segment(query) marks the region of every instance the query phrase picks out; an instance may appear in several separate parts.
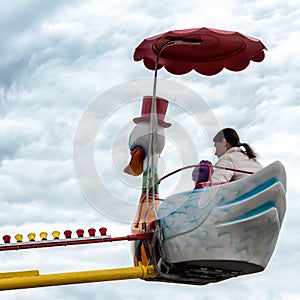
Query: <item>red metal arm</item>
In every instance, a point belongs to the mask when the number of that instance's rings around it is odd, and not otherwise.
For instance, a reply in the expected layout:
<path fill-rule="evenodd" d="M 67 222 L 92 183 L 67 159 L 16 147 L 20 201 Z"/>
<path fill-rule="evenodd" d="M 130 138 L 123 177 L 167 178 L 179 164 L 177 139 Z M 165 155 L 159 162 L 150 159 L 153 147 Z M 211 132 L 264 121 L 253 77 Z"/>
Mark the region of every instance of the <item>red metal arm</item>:
<path fill-rule="evenodd" d="M 0 245 L 0 251 L 19 250 L 23 249 L 38 248 L 50 247 L 63 246 L 75 245 L 84 244 L 99 243 L 110 242 L 121 241 L 128 240 L 126 241 L 140 240 L 152 238 L 153 232 L 147 232 L 143 233 L 118 237 L 113 238 L 109 236 L 105 237 L 95 237 L 79 238 L 73 239 L 55 240 L 43 241 L 27 242 L 23 242 L 8 244 L 4 244 Z"/>

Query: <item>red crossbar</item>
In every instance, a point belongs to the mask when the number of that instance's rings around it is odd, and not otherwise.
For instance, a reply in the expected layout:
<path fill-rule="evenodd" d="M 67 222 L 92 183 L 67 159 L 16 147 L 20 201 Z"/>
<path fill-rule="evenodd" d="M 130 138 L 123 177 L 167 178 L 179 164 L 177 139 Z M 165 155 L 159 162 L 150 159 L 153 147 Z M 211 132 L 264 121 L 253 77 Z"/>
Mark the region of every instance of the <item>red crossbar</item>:
<path fill-rule="evenodd" d="M 57 240 L 43 241 L 21 242 L 9 244 L 4 244 L 0 245 L 0 251 L 20 250 L 23 249 L 38 248 L 51 247 L 62 246 L 77 245 L 81 244 L 102 243 L 106 242 L 125 241 L 142 240 L 152 238 L 154 232 L 147 232 L 143 233 L 118 237 L 113 238 L 108 236 L 106 237 L 91 237 L 71 239 L 60 240 L 60 239 Z"/>
<path fill-rule="evenodd" d="M 162 180 L 166 179 L 166 178 L 179 172 L 187 169 L 192 168 L 203 166 L 204 166 L 208 167 L 209 171 L 209 181 L 211 186 L 212 184 L 211 173 L 211 168 L 216 168 L 225 170 L 234 171 L 240 173 L 248 174 L 250 175 L 254 173 L 254 172 L 247 171 L 239 169 L 232 168 L 220 166 L 212 165 L 201 163 L 200 164 L 196 164 L 190 165 L 177 169 L 172 172 L 167 174 L 156 181 L 155 184 L 160 184 Z"/>

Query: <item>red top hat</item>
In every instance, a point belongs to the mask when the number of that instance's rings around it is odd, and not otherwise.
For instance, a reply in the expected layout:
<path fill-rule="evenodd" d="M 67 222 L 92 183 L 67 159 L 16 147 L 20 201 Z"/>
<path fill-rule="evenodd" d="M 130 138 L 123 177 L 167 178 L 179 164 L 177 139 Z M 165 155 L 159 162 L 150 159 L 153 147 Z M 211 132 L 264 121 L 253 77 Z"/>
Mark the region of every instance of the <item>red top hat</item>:
<path fill-rule="evenodd" d="M 164 122 L 164 118 L 167 110 L 168 104 L 168 100 L 158 97 L 156 97 L 156 111 L 158 122 L 159 125 L 163 127 L 167 128 L 171 126 L 171 123 Z M 142 121 L 148 121 L 150 120 L 152 101 L 152 96 L 144 96 L 142 106 L 141 117 L 137 117 L 132 120 L 137 124 Z"/>

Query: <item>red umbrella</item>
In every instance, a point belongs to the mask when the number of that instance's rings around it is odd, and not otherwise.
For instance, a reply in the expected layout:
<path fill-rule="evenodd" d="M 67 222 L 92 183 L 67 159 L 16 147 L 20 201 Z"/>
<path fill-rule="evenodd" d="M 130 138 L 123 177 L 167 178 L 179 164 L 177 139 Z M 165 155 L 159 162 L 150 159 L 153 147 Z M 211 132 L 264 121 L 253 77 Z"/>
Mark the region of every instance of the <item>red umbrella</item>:
<path fill-rule="evenodd" d="M 265 57 L 264 51 L 266 48 L 262 42 L 257 39 L 243 35 L 237 32 L 213 29 L 204 27 L 195 29 L 179 30 L 175 30 L 147 38 L 137 47 L 134 53 L 134 61 L 144 60 L 144 64 L 148 69 L 155 70 L 165 67 L 168 72 L 178 75 L 187 73 L 194 70 L 201 74 L 209 76 L 217 74 L 224 68 L 233 71 L 240 71 L 244 69 L 249 65 L 250 61 L 261 62 Z"/>
<path fill-rule="evenodd" d="M 237 32 L 204 28 L 200 28 L 183 30 L 175 30 L 171 31 L 145 39 L 136 49 L 134 53 L 134 61 L 143 60 L 144 64 L 147 68 L 155 71 L 154 76 L 154 81 L 150 123 L 150 133 L 156 133 L 157 128 L 156 105 L 155 106 L 156 98 L 157 70 L 163 67 L 172 74 L 178 75 L 187 73 L 193 70 L 208 76 L 217 74 L 225 68 L 232 71 L 240 71 L 244 69 L 249 65 L 250 61 L 261 62 L 264 58 L 264 51 L 266 48 L 260 41 L 254 38 L 248 37 Z M 152 179 L 152 189 L 155 185 L 154 180 L 155 176 L 151 175 L 151 171 L 156 169 L 153 152 L 155 145 L 154 135 L 150 135 L 149 156 L 147 171 L 147 183 Z M 148 200 L 148 191 L 147 193 L 147 202 Z"/>

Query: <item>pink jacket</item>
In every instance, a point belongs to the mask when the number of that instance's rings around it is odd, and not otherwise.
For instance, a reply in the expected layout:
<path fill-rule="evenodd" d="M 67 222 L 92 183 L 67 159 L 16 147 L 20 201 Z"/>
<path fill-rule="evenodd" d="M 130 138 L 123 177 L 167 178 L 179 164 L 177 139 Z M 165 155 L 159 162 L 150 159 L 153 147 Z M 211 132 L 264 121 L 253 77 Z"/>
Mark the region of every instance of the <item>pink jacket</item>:
<path fill-rule="evenodd" d="M 232 168 L 239 169 L 252 172 L 255 172 L 263 168 L 261 164 L 254 159 L 249 159 L 247 155 L 243 153 L 239 147 L 232 147 L 223 154 L 219 159 L 215 165 L 219 166 Z M 212 182 L 225 182 L 234 181 L 242 178 L 248 175 L 246 174 L 233 171 L 225 170 L 214 168 L 214 172 L 212 176 Z"/>

